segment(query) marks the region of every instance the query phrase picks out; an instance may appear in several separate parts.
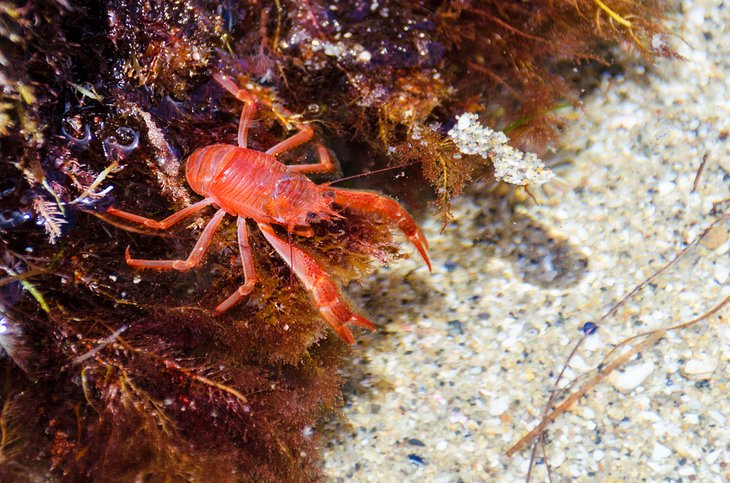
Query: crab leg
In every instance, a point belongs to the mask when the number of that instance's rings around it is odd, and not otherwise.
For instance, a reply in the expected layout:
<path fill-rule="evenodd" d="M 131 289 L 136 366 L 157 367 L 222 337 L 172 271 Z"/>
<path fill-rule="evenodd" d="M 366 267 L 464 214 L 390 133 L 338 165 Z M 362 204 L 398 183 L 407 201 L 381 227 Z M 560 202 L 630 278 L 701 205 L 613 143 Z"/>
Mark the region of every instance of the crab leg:
<path fill-rule="evenodd" d="M 186 260 L 155 260 L 131 259 L 128 246 L 125 252 L 125 258 L 127 264 L 134 267 L 145 268 L 160 270 L 172 269 L 180 271 L 186 271 L 200 264 L 216 230 L 226 214 L 225 210 L 220 209 L 208 223 L 190 254 Z"/>
<path fill-rule="evenodd" d="M 257 279 L 255 268 L 248 239 L 248 231 L 245 218 L 238 216 L 237 223 L 237 229 L 239 249 L 244 273 L 244 284 L 242 285 L 222 303 L 216 307 L 214 313 L 218 315 L 226 311 L 238 303 L 244 297 L 250 293 L 253 289 Z"/>
<path fill-rule="evenodd" d="M 377 213 L 390 223 L 397 226 L 409 239 L 418 251 L 431 272 L 431 264 L 427 254 L 428 242 L 420 229 L 408 213 L 393 199 L 376 193 L 365 191 L 357 191 L 338 188 L 331 188 L 335 195 L 334 202 L 344 206 L 364 213 L 373 212 Z"/>
<path fill-rule="evenodd" d="M 302 173 L 330 173 L 336 171 L 336 166 L 333 162 L 328 149 L 318 142 L 316 146 L 319 162 L 317 163 L 294 165 L 287 165 L 289 170 Z"/>
<path fill-rule="evenodd" d="M 313 129 L 307 125 L 301 125 L 299 132 L 280 142 L 267 150 L 266 153 L 275 156 L 281 153 L 294 148 L 310 140 L 314 135 Z"/>
<path fill-rule="evenodd" d="M 166 218 L 160 221 L 155 220 L 111 207 L 107 211 L 107 213 L 117 217 L 141 224 L 148 228 L 164 230 L 177 223 L 186 217 L 214 203 L 213 198 L 207 198 L 188 206 Z"/>
<path fill-rule="evenodd" d="M 344 341 L 351 345 L 356 341 L 346 324 L 351 324 L 372 330 L 376 329 L 375 325 L 365 318 L 351 311 L 349 307 L 340 294 L 336 286 L 329 276 L 307 253 L 277 236 L 270 224 L 258 223 L 263 235 L 292 270 L 311 294 L 323 317 Z"/>
<path fill-rule="evenodd" d="M 238 133 L 238 146 L 245 148 L 247 145 L 247 131 L 255 111 L 256 99 L 251 93 L 244 89 L 240 89 L 234 81 L 227 77 L 216 72 L 213 77 L 219 84 L 238 99 L 244 103 L 241 114 Z"/>

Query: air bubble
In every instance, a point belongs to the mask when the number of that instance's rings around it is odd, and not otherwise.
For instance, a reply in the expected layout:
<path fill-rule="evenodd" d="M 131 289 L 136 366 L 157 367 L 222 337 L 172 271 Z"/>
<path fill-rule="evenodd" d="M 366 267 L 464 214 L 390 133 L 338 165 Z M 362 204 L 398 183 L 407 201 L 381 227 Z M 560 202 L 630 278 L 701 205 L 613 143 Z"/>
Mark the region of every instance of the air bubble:
<path fill-rule="evenodd" d="M 103 144 L 104 152 L 107 158 L 118 160 L 124 159 L 139 146 L 139 133 L 135 130 L 126 126 L 119 126 L 113 134 L 104 139 Z"/>
<path fill-rule="evenodd" d="M 0 211 L 0 229 L 9 229 L 14 228 L 24 223 L 33 217 L 29 214 L 24 212 L 18 211 L 8 210 Z"/>
<path fill-rule="evenodd" d="M 92 140 L 92 135 L 90 125 L 83 120 L 79 115 L 74 117 L 65 119 L 62 123 L 62 134 L 74 144 L 79 145 L 86 145 Z"/>

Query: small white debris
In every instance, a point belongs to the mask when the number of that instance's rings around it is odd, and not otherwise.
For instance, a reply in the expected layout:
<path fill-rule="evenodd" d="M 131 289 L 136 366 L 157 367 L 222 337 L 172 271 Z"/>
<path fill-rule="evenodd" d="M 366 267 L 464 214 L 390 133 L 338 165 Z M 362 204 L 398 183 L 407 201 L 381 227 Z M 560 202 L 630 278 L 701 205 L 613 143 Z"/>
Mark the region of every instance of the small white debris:
<path fill-rule="evenodd" d="M 648 361 L 642 364 L 636 364 L 629 367 L 622 373 L 615 372 L 611 374 L 610 379 L 614 388 L 622 392 L 628 392 L 640 386 L 644 381 L 653 371 L 655 367 L 654 362 Z"/>
<path fill-rule="evenodd" d="M 594 461 L 598 462 L 602 460 L 605 456 L 605 452 L 601 450 L 595 450 L 593 453 L 593 457 Z"/>
<path fill-rule="evenodd" d="M 495 131 L 479 123 L 477 114 L 472 113 L 465 113 L 457 117 L 457 123 L 448 133 L 461 152 L 467 154 L 478 155 L 486 159 L 491 159 L 495 170 L 494 177 L 508 183 L 517 185 L 544 184 L 555 176 L 534 153 L 525 153 L 508 145 L 509 138 L 502 131 Z"/>
<path fill-rule="evenodd" d="M 497 396 L 490 401 L 489 408 L 490 415 L 494 416 L 498 416 L 504 413 L 508 409 L 509 405 L 509 398 L 506 396 Z"/>
<path fill-rule="evenodd" d="M 708 413 L 709 416 L 720 425 L 724 425 L 726 421 L 726 418 L 719 412 L 715 410 L 710 410 Z"/>
<path fill-rule="evenodd" d="M 708 379 L 716 369 L 718 365 L 718 362 L 710 356 L 706 354 L 699 354 L 698 356 L 687 361 L 681 371 L 689 378 L 696 379 Z"/>
<path fill-rule="evenodd" d="M 593 333 L 590 337 L 586 338 L 583 346 L 586 351 L 592 352 L 601 349 L 605 347 L 605 343 L 602 339 L 599 333 Z"/>
<path fill-rule="evenodd" d="M 687 413 L 684 417 L 684 421 L 688 424 L 695 425 L 699 423 L 699 417 L 697 414 L 691 413 Z"/>
<path fill-rule="evenodd" d="M 566 457 L 566 453 L 563 451 L 559 451 L 559 452 L 552 457 L 551 457 L 550 461 L 550 465 L 554 468 L 560 467 L 565 461 Z"/>
<path fill-rule="evenodd" d="M 713 276 L 716 281 L 720 284 L 725 284 L 730 276 L 730 266 L 723 264 L 718 264 L 715 268 Z"/>
<path fill-rule="evenodd" d="M 366 50 L 362 50 L 357 57 L 359 61 L 365 63 L 369 62 L 372 58 L 372 54 L 368 51 Z"/>
<path fill-rule="evenodd" d="M 672 454 L 672 450 L 669 448 L 655 441 L 652 454 L 652 459 L 657 460 L 666 458 Z"/>
<path fill-rule="evenodd" d="M 656 51 L 661 49 L 665 47 L 666 46 L 666 42 L 663 37 L 659 34 L 654 34 L 651 39 L 651 43 L 652 49 Z"/>
<path fill-rule="evenodd" d="M 725 449 L 716 449 L 706 455 L 705 460 L 707 463 L 711 465 L 715 463 L 719 457 L 723 454 L 724 450 Z"/>

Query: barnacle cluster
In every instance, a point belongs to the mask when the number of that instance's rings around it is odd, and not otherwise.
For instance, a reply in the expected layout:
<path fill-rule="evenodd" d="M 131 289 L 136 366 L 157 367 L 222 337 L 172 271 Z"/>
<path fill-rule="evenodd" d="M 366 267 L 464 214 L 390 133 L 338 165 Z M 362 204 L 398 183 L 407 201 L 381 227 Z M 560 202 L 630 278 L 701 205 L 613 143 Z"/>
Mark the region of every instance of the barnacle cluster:
<path fill-rule="evenodd" d="M 491 158 L 465 154 L 448 134 L 462 113 L 479 113 L 479 124 L 510 133 L 512 147 L 540 154 L 559 127 L 550 113 L 557 104 L 578 99 L 571 78 L 574 65 L 607 63 L 608 46 L 623 43 L 646 56 L 669 55 L 658 20 L 664 7 L 661 0 L 460 1 L 278 0 L 267 1 L 137 0 L 76 1 L 30 0 L 22 5 L 0 0 L 0 372 L 0 481 L 130 481 L 150 478 L 217 481 L 314 479 L 318 474 L 316 421 L 340 402 L 338 368 L 346 348 L 327 332 L 307 294 L 256 233 L 251 241 L 259 276 L 257 288 L 240 307 L 217 319 L 207 309 L 242 283 L 236 259 L 234 226 L 225 225 L 204 268 L 186 273 L 135 272 L 123 263 L 127 245 L 153 259 L 187 252 L 199 223 L 161 237 L 132 231 L 103 215 L 110 204 L 159 218 L 190 203 L 193 196 L 183 180 L 182 159 L 196 147 L 234 140 L 238 106 L 210 79 L 213 72 L 232 74 L 269 107 L 251 127 L 250 144 L 254 150 L 274 145 L 296 116 L 317 127 L 321 140 L 335 149 L 345 174 L 365 172 L 388 165 L 409 165 L 403 198 L 422 197 L 420 175 L 430 180 L 447 221 L 449 199 L 475 176 L 496 171 Z M 374 261 L 386 261 L 399 255 L 389 230 L 381 222 L 355 213 L 316 228 L 314 236 L 296 240 L 343 283 L 362 278 Z M 309 154 L 303 147 L 285 161 L 302 162 Z"/>

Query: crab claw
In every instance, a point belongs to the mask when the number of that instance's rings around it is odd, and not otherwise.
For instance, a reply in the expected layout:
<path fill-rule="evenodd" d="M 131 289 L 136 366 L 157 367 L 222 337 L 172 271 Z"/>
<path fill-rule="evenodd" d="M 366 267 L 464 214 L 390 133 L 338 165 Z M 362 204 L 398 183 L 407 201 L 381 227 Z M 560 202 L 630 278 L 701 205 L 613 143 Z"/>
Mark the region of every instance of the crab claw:
<path fill-rule="evenodd" d="M 391 198 L 370 191 L 357 191 L 338 188 L 331 188 L 335 195 L 334 202 L 355 210 L 366 213 L 371 212 L 377 213 L 392 225 L 396 225 L 409 239 L 424 260 L 430 272 L 433 270 L 427 252 L 428 242 L 416 223 L 401 205 Z"/>
<path fill-rule="evenodd" d="M 264 236 L 312 295 L 317 306 L 322 316 L 332 328 L 346 343 L 351 345 L 355 343 L 355 339 L 347 325 L 351 324 L 374 331 L 377 327 L 366 318 L 353 312 L 340 294 L 335 284 L 328 275 L 307 253 L 277 236 L 271 226 L 263 223 L 258 224 Z"/>

